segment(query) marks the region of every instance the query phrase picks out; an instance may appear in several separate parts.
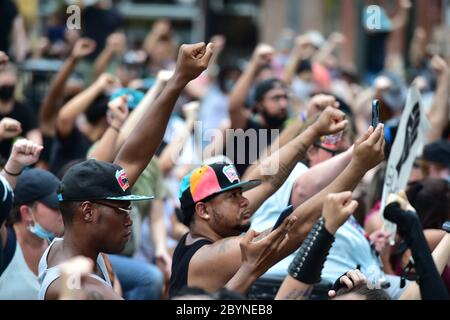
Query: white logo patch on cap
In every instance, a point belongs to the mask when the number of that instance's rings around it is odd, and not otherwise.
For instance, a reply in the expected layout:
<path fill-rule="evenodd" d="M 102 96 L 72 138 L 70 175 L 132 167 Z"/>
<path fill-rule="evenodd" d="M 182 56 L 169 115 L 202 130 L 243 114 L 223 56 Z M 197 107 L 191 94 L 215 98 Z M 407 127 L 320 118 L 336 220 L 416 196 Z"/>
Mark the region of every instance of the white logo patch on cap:
<path fill-rule="evenodd" d="M 234 166 L 232 165 L 227 165 L 229 166 L 225 166 L 222 171 L 223 171 L 224 174 L 230 182 L 231 183 L 233 183 L 236 179 L 239 183 L 239 177 Z"/>

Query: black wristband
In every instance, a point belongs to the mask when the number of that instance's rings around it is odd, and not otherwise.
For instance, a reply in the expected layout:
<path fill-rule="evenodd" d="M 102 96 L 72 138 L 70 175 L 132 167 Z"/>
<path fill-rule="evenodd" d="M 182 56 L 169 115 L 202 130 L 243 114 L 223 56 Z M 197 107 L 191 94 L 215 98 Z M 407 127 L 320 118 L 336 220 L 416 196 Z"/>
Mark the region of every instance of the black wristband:
<path fill-rule="evenodd" d="M 298 252 L 288 268 L 288 272 L 290 276 L 306 284 L 314 284 L 320 282 L 321 278 L 321 272 L 326 258 L 334 240 L 334 236 L 325 229 L 325 220 L 322 216 L 311 230 L 301 246 Z"/>
<path fill-rule="evenodd" d="M 13 176 L 15 177 L 20 176 L 23 171 L 23 168 L 20 172 L 16 173 L 13 173 L 9 171 L 6 169 L 6 164 L 5 167 L 3 169 L 8 175 Z"/>

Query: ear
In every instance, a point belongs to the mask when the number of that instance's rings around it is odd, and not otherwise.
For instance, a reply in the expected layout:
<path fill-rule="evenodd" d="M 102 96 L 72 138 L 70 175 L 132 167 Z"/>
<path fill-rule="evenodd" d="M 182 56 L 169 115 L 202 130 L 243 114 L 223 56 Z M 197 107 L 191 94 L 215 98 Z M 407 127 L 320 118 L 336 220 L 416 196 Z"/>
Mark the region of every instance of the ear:
<path fill-rule="evenodd" d="M 87 201 L 81 203 L 80 208 L 81 212 L 81 217 L 84 222 L 92 222 L 94 217 L 93 209 L 93 205 L 91 202 Z"/>
<path fill-rule="evenodd" d="M 33 219 L 30 206 L 24 205 L 20 205 L 19 210 L 19 212 L 21 220 L 22 221 L 27 224 L 29 224 L 34 221 L 33 220 Z"/>
<path fill-rule="evenodd" d="M 207 210 L 207 206 L 206 204 L 202 202 L 199 202 L 195 204 L 195 211 L 198 216 L 203 220 L 209 220 L 209 214 Z"/>

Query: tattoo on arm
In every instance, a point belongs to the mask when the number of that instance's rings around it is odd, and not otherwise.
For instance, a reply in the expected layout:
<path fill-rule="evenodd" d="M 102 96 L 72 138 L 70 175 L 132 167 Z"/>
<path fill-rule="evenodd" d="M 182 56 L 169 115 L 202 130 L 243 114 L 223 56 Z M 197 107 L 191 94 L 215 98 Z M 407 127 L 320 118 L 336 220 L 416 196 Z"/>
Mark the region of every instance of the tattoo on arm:
<path fill-rule="evenodd" d="M 279 169 L 277 173 L 278 174 L 269 175 L 267 176 L 267 180 L 272 186 L 276 188 L 280 187 L 292 171 L 294 167 L 295 167 L 299 160 L 303 159 L 306 154 L 307 148 L 304 143 L 301 142 L 300 145 L 299 149 L 294 160 L 289 163 L 284 163 L 280 162 Z"/>
<path fill-rule="evenodd" d="M 312 286 L 305 290 L 301 289 L 296 289 L 292 290 L 283 297 L 283 299 L 288 300 L 305 300 L 310 298 L 312 291 Z"/>
<path fill-rule="evenodd" d="M 97 291 L 89 291 L 88 293 L 88 297 L 92 300 L 105 300 L 104 296 Z"/>
<path fill-rule="evenodd" d="M 218 251 L 220 253 L 224 253 L 227 249 L 228 243 L 230 239 L 224 239 L 220 245 L 219 244 Z"/>

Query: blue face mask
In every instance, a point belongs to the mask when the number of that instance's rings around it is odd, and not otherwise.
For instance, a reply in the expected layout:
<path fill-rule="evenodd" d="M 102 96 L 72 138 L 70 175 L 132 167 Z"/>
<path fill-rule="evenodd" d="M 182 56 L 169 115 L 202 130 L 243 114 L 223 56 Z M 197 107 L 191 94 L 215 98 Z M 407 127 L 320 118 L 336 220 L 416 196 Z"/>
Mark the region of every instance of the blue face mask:
<path fill-rule="evenodd" d="M 35 222 L 36 223 L 32 226 L 28 226 L 28 230 L 34 234 L 35 235 L 44 240 L 53 240 L 54 237 L 55 239 L 55 234 L 52 232 L 45 230 L 39 223 Z"/>

